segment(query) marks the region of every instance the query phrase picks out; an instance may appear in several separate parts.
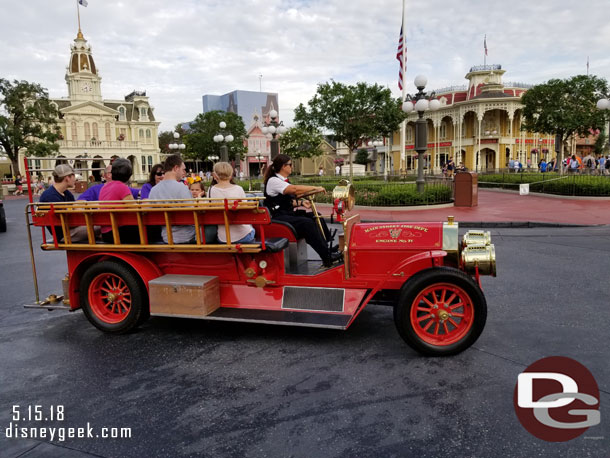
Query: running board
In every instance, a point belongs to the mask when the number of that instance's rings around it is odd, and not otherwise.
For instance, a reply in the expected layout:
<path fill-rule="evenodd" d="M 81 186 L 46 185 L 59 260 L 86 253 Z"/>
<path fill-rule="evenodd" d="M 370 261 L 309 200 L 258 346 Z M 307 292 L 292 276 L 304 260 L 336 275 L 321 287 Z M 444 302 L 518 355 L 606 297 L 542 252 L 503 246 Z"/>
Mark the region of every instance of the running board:
<path fill-rule="evenodd" d="M 269 310 L 233 308 L 225 308 L 221 307 L 209 315 L 200 317 L 202 319 L 211 320 L 245 322 L 280 325 L 325 328 L 346 330 L 352 316 L 350 315 L 342 315 L 326 313 L 298 312 Z"/>
<path fill-rule="evenodd" d="M 37 304 L 27 304 L 23 305 L 24 308 L 33 309 L 53 311 L 54 310 L 64 310 L 71 311 L 73 310 L 70 306 L 68 299 L 64 299 L 64 296 L 54 294 L 49 296 L 44 300 Z"/>

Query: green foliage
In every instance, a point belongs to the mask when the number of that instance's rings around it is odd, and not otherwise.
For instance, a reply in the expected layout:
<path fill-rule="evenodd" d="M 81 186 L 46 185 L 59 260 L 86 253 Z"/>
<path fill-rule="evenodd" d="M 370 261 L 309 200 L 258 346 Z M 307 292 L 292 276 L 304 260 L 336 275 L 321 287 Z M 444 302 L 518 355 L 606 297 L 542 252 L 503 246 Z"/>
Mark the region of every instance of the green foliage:
<path fill-rule="evenodd" d="M 590 129 L 597 129 L 602 127 L 604 122 L 604 114 L 596 108 L 596 103 L 599 98 L 599 93 L 608 93 L 608 84 L 606 80 L 593 76 L 578 75 L 565 80 L 551 79 L 546 83 L 534 86 L 522 96 L 524 122 L 521 128 L 531 132 L 538 132 L 548 134 L 560 134 L 563 142 L 573 134 L 588 135 Z"/>
<path fill-rule="evenodd" d="M 530 192 L 535 192 L 562 195 L 591 196 L 610 196 L 610 176 L 581 175 L 577 174 L 560 177 L 557 173 L 552 172 L 550 173 L 520 173 L 494 174 L 479 176 L 479 188 L 501 188 L 513 190 L 518 190 L 518 185 L 522 183 L 530 183 Z"/>
<path fill-rule="evenodd" d="M 19 170 L 18 163 L 18 155 L 20 150 L 26 148 L 29 156 L 46 156 L 59 151 L 59 146 L 56 142 L 59 138 L 60 131 L 57 125 L 58 112 L 54 105 L 49 101 L 47 91 L 38 84 L 15 80 L 11 82 L 0 77 L 0 144 L 12 162 L 14 170 Z"/>
<path fill-rule="evenodd" d="M 356 205 L 369 206 L 407 206 L 426 205 L 450 203 L 452 194 L 451 184 L 439 183 L 427 183 L 423 194 L 417 193 L 415 182 L 388 182 L 363 178 L 353 182 L 356 195 Z M 315 177 L 307 178 L 291 177 L 291 184 L 310 184 L 324 187 L 328 193 L 316 195 L 316 203 L 332 203 L 332 191 L 338 183 L 338 179 L 319 179 L 325 177 Z M 248 193 L 251 182 L 252 191 L 261 191 L 261 180 L 244 180 L 236 182 Z"/>
<path fill-rule="evenodd" d="M 166 154 L 172 154 L 173 152 L 168 145 L 174 141 L 173 131 L 161 131 L 158 136 L 159 142 L 159 146 L 161 153 Z"/>
<path fill-rule="evenodd" d="M 604 152 L 608 147 L 607 137 L 605 133 L 601 132 L 598 136 L 595 143 L 594 147 L 596 155 L 597 154 L 603 154 Z"/>
<path fill-rule="evenodd" d="M 400 108 L 400 100 L 392 98 L 390 90 L 377 84 L 370 85 L 361 81 L 355 85 L 346 85 L 332 81 L 318 85 L 317 93 L 308 103 L 308 109 L 301 103 L 295 110 L 295 121 L 298 126 L 309 126 L 332 132 L 334 139 L 347 145 L 350 151 L 354 150 L 363 139 L 389 135 L 397 129 L 404 116 Z"/>
<path fill-rule="evenodd" d="M 305 158 L 309 158 L 322 155 L 323 151 L 321 146 L 324 139 L 321 133 L 315 127 L 297 126 L 291 128 L 280 137 L 280 148 L 282 153 L 287 155 L 294 159 Z"/>
<path fill-rule="evenodd" d="M 370 162 L 369 155 L 368 151 L 365 149 L 359 149 L 354 160 L 356 164 L 366 165 Z"/>
<path fill-rule="evenodd" d="M 225 135 L 231 134 L 235 139 L 231 142 L 222 144 L 227 145 L 228 149 L 229 159 L 234 159 L 235 155 L 239 153 L 242 157 L 246 154 L 247 149 L 244 145 L 244 140 L 246 137 L 246 131 L 245 126 L 241 117 L 235 113 L 218 111 L 210 111 L 197 116 L 185 133 L 183 138 L 186 148 L 185 156 L 191 159 L 207 160 L 207 156 L 216 155 L 220 156 L 220 148 L 221 144 L 214 142 L 213 137 L 219 133 Z M 220 129 L 219 124 L 223 120 L 227 125 L 225 129 Z"/>

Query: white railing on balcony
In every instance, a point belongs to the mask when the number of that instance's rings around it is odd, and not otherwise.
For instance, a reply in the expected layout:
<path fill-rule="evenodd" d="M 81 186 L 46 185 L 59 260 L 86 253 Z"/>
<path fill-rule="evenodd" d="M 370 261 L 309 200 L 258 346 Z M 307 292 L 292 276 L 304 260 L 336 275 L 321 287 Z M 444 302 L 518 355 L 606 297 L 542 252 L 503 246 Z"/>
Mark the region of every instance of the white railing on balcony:
<path fill-rule="evenodd" d="M 139 142 L 131 141 L 80 141 L 64 140 L 60 140 L 56 143 L 58 143 L 60 147 L 73 148 L 90 148 L 111 149 L 109 148 L 119 149 L 138 148 L 141 146 Z"/>
<path fill-rule="evenodd" d="M 438 89 L 434 90 L 434 91 L 437 95 L 440 94 L 455 92 L 462 91 L 467 91 L 469 86 L 465 85 L 454 85 L 456 86 L 451 86 Z"/>

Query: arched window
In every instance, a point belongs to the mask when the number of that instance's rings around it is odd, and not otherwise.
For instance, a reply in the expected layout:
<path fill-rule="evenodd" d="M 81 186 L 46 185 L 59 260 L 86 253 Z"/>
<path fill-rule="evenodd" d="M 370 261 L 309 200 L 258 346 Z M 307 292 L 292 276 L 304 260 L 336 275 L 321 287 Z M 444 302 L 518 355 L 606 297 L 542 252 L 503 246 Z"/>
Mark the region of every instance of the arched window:
<path fill-rule="evenodd" d="M 85 122 L 84 124 L 85 140 L 88 141 L 90 140 L 91 136 L 90 126 L 88 122 Z"/>
<path fill-rule="evenodd" d="M 92 137 L 96 139 L 97 140 L 99 140 L 99 137 L 98 126 L 96 122 L 93 122 L 92 125 Z"/>
<path fill-rule="evenodd" d="M 151 131 L 152 130 L 148 129 L 146 131 L 146 141 L 147 143 L 151 143 L 152 139 L 151 135 Z"/>
<path fill-rule="evenodd" d="M 413 136 L 413 130 L 411 126 L 407 126 L 406 133 L 406 141 L 410 142 L 414 140 L 412 138 Z"/>
<path fill-rule="evenodd" d="M 445 139 L 447 135 L 447 124 L 444 122 L 443 122 L 440 127 L 439 132 L 439 138 L 441 139 Z"/>
<path fill-rule="evenodd" d="M 106 141 L 110 141 L 114 140 L 111 138 L 111 131 L 110 124 L 111 123 L 107 122 L 105 124 L 105 137 Z"/>
<path fill-rule="evenodd" d="M 126 111 L 125 112 L 125 107 L 121 106 L 120 106 L 118 110 L 119 110 L 119 121 L 125 121 L 126 117 L 125 115 Z"/>
<path fill-rule="evenodd" d="M 153 162 L 153 158 L 152 156 L 148 156 L 148 171 L 149 173 L 152 169 Z"/>
<path fill-rule="evenodd" d="M 139 129 L 139 137 L 142 141 L 144 138 L 144 131 L 143 129 Z"/>
<path fill-rule="evenodd" d="M 146 121 L 148 117 L 147 114 L 147 108 L 143 107 L 140 107 L 140 119 L 144 121 Z"/>
<path fill-rule="evenodd" d="M 78 141 L 78 135 L 77 126 L 76 122 L 72 121 L 70 126 L 71 134 L 72 141 L 74 142 Z"/>

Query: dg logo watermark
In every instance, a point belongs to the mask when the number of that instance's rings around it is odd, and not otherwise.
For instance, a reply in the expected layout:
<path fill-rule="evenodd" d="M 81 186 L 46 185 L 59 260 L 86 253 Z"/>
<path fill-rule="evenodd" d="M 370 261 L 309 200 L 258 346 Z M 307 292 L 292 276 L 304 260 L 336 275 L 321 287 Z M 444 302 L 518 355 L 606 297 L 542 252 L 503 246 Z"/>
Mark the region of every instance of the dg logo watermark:
<path fill-rule="evenodd" d="M 528 367 L 519 375 L 514 392 L 514 405 L 517 416 L 523 427 L 539 439 L 554 442 L 563 442 L 571 440 L 583 434 L 587 429 L 600 423 L 599 400 L 599 388 L 593 376 L 585 366 L 570 358 L 557 356 L 540 359 Z"/>

